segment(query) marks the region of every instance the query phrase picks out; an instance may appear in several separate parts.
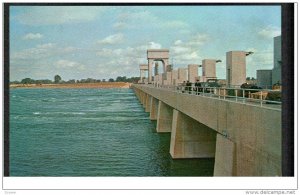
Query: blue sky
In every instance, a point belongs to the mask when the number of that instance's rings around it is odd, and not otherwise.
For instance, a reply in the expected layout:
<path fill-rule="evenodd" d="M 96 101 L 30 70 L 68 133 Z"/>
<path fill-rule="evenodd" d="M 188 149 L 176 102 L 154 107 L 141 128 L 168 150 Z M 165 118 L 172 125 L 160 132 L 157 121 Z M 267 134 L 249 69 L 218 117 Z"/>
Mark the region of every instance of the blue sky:
<path fill-rule="evenodd" d="M 88 78 L 103 79 L 115 78 L 119 76 L 139 76 L 139 64 L 147 63 L 146 50 L 163 48 L 170 49 L 170 62 L 174 63 L 174 68 L 185 67 L 189 64 L 201 64 L 203 59 L 221 59 L 222 63 L 217 63 L 217 75 L 220 79 L 225 78 L 226 52 L 234 50 L 254 51 L 254 54 L 247 57 L 247 76 L 256 77 L 256 69 L 271 69 L 273 65 L 273 37 L 281 34 L 281 15 L 280 6 L 10 6 L 10 80 L 20 80 L 27 77 L 35 79 L 53 79 L 55 74 L 59 74 L 63 80 Z"/>

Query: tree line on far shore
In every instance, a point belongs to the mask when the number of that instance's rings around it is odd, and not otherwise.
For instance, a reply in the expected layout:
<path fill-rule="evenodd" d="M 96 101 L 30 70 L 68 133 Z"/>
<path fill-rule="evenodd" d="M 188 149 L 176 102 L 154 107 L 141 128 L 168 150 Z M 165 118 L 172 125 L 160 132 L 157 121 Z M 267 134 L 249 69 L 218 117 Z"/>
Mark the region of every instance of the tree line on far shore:
<path fill-rule="evenodd" d="M 90 78 L 78 80 L 72 79 L 65 81 L 62 79 L 60 75 L 55 75 L 54 78 L 54 80 L 46 79 L 35 80 L 30 78 L 25 78 L 20 81 L 11 81 L 10 84 L 66 84 L 85 83 L 92 83 L 111 82 L 122 82 L 137 83 L 140 79 L 140 77 L 132 77 L 128 78 L 125 76 L 119 76 L 115 79 L 111 78 L 106 81 L 106 79 L 96 79 Z"/>

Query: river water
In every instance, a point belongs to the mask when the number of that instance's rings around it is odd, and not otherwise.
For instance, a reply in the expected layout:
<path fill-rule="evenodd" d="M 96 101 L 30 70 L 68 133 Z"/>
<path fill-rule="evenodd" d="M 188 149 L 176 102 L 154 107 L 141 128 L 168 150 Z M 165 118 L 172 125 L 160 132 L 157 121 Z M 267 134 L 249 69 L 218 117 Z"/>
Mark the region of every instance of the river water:
<path fill-rule="evenodd" d="M 214 159 L 187 159 L 175 160 L 169 155 L 170 133 L 155 133 L 155 122 L 149 120 L 149 113 L 145 113 L 143 108 L 137 99 L 132 89 L 10 89 L 10 150 L 10 176 L 17 176 L 213 176 Z"/>

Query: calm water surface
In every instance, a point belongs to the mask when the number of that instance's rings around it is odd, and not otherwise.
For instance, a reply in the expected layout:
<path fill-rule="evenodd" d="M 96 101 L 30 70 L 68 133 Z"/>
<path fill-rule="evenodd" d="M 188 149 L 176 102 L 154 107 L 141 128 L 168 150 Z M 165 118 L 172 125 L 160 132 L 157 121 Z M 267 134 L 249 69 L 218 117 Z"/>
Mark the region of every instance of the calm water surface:
<path fill-rule="evenodd" d="M 195 159 L 173 160 L 169 153 L 170 133 L 163 133 L 159 134 L 155 132 L 155 123 L 149 120 L 149 113 L 146 113 L 131 89 L 11 89 L 10 94 L 10 176 L 17 176 L 213 176 L 214 159 Z"/>

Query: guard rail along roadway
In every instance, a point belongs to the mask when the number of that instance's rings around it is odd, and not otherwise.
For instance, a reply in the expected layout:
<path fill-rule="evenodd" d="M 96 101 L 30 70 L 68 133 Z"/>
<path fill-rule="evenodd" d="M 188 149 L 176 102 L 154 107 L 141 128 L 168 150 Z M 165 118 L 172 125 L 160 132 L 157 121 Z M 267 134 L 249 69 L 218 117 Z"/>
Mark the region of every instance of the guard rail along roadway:
<path fill-rule="evenodd" d="M 171 132 L 170 150 L 170 154 L 174 159 L 187 158 L 215 158 L 214 171 L 214 176 L 282 176 L 281 167 L 281 102 L 266 100 L 265 95 L 265 91 L 244 89 L 228 88 L 196 88 L 167 86 L 159 87 L 149 84 L 134 84 L 132 87 L 137 97 L 143 105 L 146 112 L 150 112 L 150 120 L 156 120 L 156 129 L 158 133 L 167 132 Z"/>

